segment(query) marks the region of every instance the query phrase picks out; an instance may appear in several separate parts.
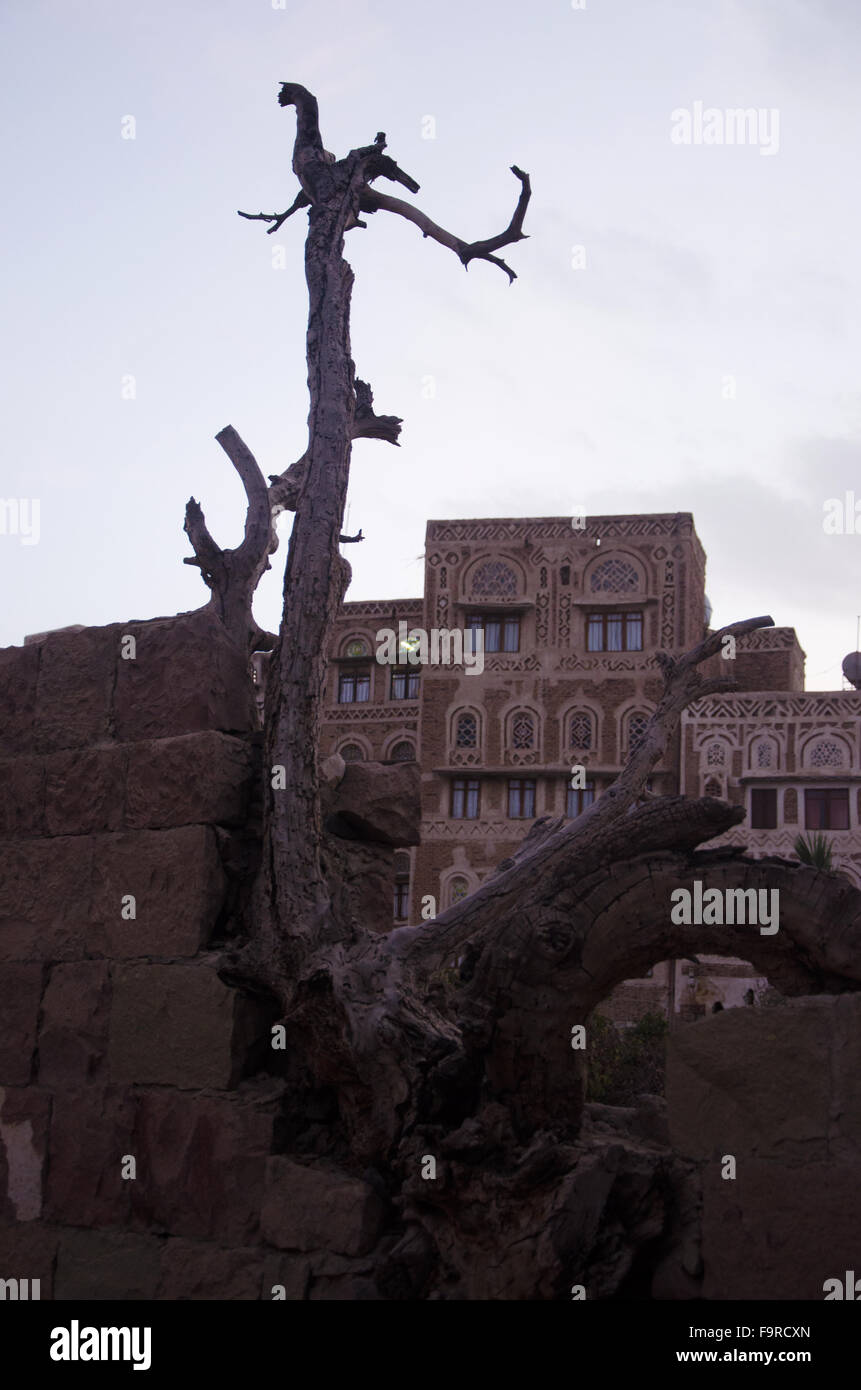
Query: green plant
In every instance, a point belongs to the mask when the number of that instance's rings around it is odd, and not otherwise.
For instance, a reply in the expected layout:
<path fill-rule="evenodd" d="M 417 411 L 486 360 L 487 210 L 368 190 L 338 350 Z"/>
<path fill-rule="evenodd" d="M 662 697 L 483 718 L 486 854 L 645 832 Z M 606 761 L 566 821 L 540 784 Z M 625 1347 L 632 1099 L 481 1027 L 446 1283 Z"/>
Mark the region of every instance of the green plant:
<path fill-rule="evenodd" d="M 832 867 L 832 845 L 825 835 L 820 831 L 807 838 L 799 833 L 794 843 L 795 852 L 801 862 L 823 871 L 830 871 Z"/>
<path fill-rule="evenodd" d="M 586 1025 L 589 1038 L 587 1100 L 614 1105 L 631 1105 L 640 1094 L 664 1095 L 665 1041 L 668 1030 L 667 1020 L 661 1012 L 653 1011 L 644 1015 L 637 1023 L 626 1029 L 619 1029 L 603 1015 L 594 1014 Z"/>

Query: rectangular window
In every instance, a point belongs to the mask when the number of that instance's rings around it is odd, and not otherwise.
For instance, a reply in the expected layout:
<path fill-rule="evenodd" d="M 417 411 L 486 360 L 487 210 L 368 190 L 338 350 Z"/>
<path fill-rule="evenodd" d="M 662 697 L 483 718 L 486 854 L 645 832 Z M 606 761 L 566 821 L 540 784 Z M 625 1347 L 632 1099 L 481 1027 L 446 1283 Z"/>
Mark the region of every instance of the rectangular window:
<path fill-rule="evenodd" d="M 407 669 L 393 669 L 391 683 L 391 700 L 415 700 L 419 698 L 420 686 L 420 673 L 411 671 Z"/>
<path fill-rule="evenodd" d="M 457 819 L 474 819 L 479 817 L 479 783 L 478 779 L 455 778 L 452 783 L 451 810 L 451 817 Z"/>
<path fill-rule="evenodd" d="M 750 827 L 756 829 L 775 829 L 777 825 L 777 788 L 753 788 L 751 792 L 750 815 Z"/>
<path fill-rule="evenodd" d="M 368 672 L 359 671 L 343 672 L 339 680 L 339 703 L 367 702 L 370 697 L 370 676 Z"/>
<path fill-rule="evenodd" d="M 639 651 L 643 649 L 643 616 L 641 612 L 591 613 L 587 615 L 587 651 Z"/>
<path fill-rule="evenodd" d="M 396 882 L 394 886 L 394 916 L 395 920 L 405 920 L 408 916 L 409 885 L 408 882 Z"/>
<path fill-rule="evenodd" d="M 570 818 L 576 817 L 595 800 L 595 782 L 587 779 L 585 786 L 581 788 L 573 788 L 568 783 L 566 815 Z"/>
<path fill-rule="evenodd" d="M 484 653 L 507 652 L 519 652 L 520 626 L 520 617 L 501 618 L 493 615 L 469 614 L 466 621 L 466 628 L 473 631 L 484 629 Z"/>
<path fill-rule="evenodd" d="M 810 830 L 849 830 L 849 789 L 831 788 L 805 790 L 805 827 Z"/>
<path fill-rule="evenodd" d="M 535 818 L 535 790 L 536 784 L 534 779 L 509 779 L 508 786 L 508 818 Z"/>

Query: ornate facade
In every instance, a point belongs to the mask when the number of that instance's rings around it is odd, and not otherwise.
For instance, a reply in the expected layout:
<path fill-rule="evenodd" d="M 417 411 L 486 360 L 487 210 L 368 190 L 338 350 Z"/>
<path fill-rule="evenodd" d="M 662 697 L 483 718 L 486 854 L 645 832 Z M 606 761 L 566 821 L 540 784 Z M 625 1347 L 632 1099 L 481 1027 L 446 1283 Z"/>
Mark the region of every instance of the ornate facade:
<path fill-rule="evenodd" d="M 590 517 L 578 530 L 570 518 L 484 519 L 428 522 L 423 598 L 343 604 L 333 639 L 322 753 L 385 761 L 416 757 L 422 768 L 423 813 L 420 846 L 401 854 L 394 898 L 398 920 L 414 923 L 474 890 L 520 842 L 535 816 L 577 814 L 616 777 L 655 706 L 663 685 L 654 653 L 688 650 L 706 631 L 705 556 L 689 513 Z M 861 694 L 803 692 L 803 656 L 792 628 L 759 631 L 740 641 L 731 672 L 744 693 L 708 698 L 687 714 L 674 747 L 652 775 L 653 793 L 716 794 L 747 806 L 755 790 L 757 830 L 745 824 L 726 838 L 759 853 L 791 854 L 795 836 L 812 818 L 837 823 L 849 788 L 848 828 L 835 832 L 835 861 L 861 882 Z M 654 1006 L 694 1016 L 711 1002 L 740 1003 L 763 986 L 742 963 L 722 963 L 692 988 L 687 963 L 657 966 L 649 978 L 620 987 L 610 1009 L 623 1022 Z M 380 665 L 375 659 L 384 629 L 397 632 L 400 621 L 409 629 L 481 631 L 484 639 L 483 670 L 464 664 L 413 664 L 408 640 L 398 665 Z M 570 789 L 573 766 L 583 766 L 584 788 Z"/>

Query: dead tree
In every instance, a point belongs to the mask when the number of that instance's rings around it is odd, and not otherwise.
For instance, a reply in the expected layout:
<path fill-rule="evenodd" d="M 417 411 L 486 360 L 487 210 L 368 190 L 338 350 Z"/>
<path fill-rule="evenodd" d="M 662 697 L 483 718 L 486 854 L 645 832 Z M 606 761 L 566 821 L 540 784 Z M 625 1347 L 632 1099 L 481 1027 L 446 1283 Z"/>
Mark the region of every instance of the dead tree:
<path fill-rule="evenodd" d="M 539 1134 L 541 1182 L 565 1183 L 573 1170 L 584 1083 L 569 1036 L 619 981 L 694 949 L 689 929 L 670 924 L 670 891 L 699 877 L 708 886 L 781 889 L 781 932 L 763 937 L 754 926 L 698 928 L 694 948 L 749 959 L 787 994 L 861 988 L 861 895 L 840 877 L 778 860 L 751 860 L 737 849 L 698 850 L 743 818 L 739 809 L 713 799 L 661 798 L 642 804 L 646 778 L 672 742 L 685 706 L 734 682 L 698 669 L 722 651 L 723 640 L 771 624 L 769 616 L 733 623 L 676 660 L 659 653 L 665 690 L 641 743 L 614 785 L 576 821 L 538 820 L 518 851 L 480 889 L 430 922 L 379 936 L 351 914 L 340 882 L 338 851 L 324 827 L 318 751 L 328 637 L 349 576 L 339 550 L 353 438 L 370 437 L 397 444 L 401 420 L 374 414 L 370 389 L 355 378 L 348 327 L 353 273 L 344 258 L 344 236 L 378 211 L 399 215 L 457 255 L 464 266 L 483 259 L 516 277 L 497 251 L 520 240 L 530 194 L 529 175 L 512 165 L 521 190 L 509 227 L 494 237 L 468 243 L 437 225 L 414 205 L 371 187 L 380 178 L 418 192 L 418 184 L 385 154 L 384 135 L 337 160 L 323 148 L 316 99 L 299 84 L 283 84 L 278 102 L 297 111 L 293 166 L 301 190 L 284 214 L 240 214 L 278 226 L 300 208 L 308 211 L 305 265 L 309 297 L 307 354 L 310 407 L 307 451 L 267 489 L 259 470 L 232 429 L 218 436 L 244 481 L 250 502 L 245 540 L 237 552 L 218 552 L 193 500 L 185 524 L 217 610 L 238 640 L 250 641 L 258 631 L 250 615 L 251 595 L 274 546 L 271 513 L 296 511 L 285 570 L 283 621 L 269 667 L 266 695 L 263 850 L 245 944 L 225 961 L 224 979 L 276 1001 L 290 1044 L 314 1084 L 336 1097 L 339 1161 L 355 1172 L 370 1166 L 383 1177 L 402 1241 L 411 1230 L 425 1254 L 432 1247 L 475 1296 L 457 1226 L 475 1192 L 466 1178 L 457 1192 L 415 1182 L 422 1153 L 497 1155 L 480 1198 L 516 1218 Z M 455 957 L 462 958 L 458 988 L 440 987 L 440 970 Z M 412 1271 L 407 1280 L 414 1294 L 425 1277 Z"/>

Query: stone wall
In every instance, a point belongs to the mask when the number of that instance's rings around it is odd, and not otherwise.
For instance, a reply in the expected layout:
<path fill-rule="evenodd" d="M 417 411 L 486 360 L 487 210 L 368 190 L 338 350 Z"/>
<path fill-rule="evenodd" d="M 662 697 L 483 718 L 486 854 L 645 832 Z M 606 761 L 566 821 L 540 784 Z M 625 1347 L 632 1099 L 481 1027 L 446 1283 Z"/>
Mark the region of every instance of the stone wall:
<path fill-rule="evenodd" d="M 683 1264 L 671 1259 L 656 1281 L 657 1296 L 717 1299 L 823 1299 L 825 1281 L 859 1269 L 861 1210 L 857 1199 L 861 1143 L 861 995 L 798 998 L 773 1008 L 734 1008 L 672 1032 L 668 1047 L 667 1092 L 670 1141 L 676 1153 L 694 1166 L 694 1186 L 700 1206 L 700 1250 Z M 731 1169 L 727 1157 L 735 1159 L 735 1177 L 722 1175 Z"/>
<path fill-rule="evenodd" d="M 222 947 L 238 929 L 242 898 L 258 845 L 259 742 L 247 662 L 206 612 L 174 618 L 49 634 L 0 655 L 0 1008 L 0 1278 L 40 1279 L 42 1298 L 270 1298 L 277 1283 L 291 1296 L 336 1296 L 364 1239 L 343 1216 L 351 1200 L 363 1233 L 373 1224 L 375 1196 L 364 1184 L 337 1176 L 338 1201 L 304 1213 L 301 1231 L 291 1226 L 295 1193 L 322 1177 L 311 1169 L 286 1172 L 280 1154 L 285 1082 L 271 1045 L 271 1012 L 221 983 L 215 970 Z M 342 852 L 360 910 L 391 920 L 391 848 L 344 842 Z"/>

